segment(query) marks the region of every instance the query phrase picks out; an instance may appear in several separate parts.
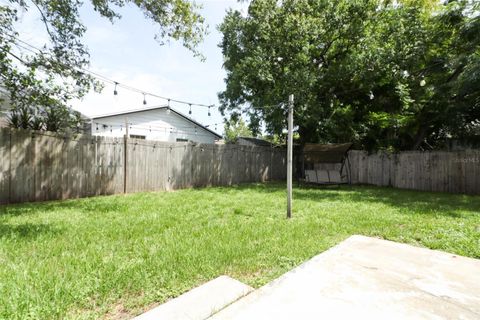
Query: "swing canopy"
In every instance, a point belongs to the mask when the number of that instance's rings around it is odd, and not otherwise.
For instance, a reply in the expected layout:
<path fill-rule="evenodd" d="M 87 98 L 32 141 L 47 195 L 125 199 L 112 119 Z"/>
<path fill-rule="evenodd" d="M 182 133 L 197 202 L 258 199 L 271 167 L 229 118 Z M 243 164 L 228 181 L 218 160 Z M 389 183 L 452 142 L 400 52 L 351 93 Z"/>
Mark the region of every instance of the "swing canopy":
<path fill-rule="evenodd" d="M 350 166 L 348 160 L 348 151 L 352 148 L 352 143 L 332 144 L 318 144 L 306 143 L 303 148 L 303 154 L 304 160 L 303 165 L 304 169 L 305 179 L 308 182 L 320 184 L 330 184 L 349 183 L 351 182 L 350 173 Z"/>
<path fill-rule="evenodd" d="M 317 163 L 342 163 L 347 155 L 348 152 L 352 146 L 352 143 L 334 144 L 318 144 L 306 143 L 303 149 L 304 156 L 306 162 Z"/>

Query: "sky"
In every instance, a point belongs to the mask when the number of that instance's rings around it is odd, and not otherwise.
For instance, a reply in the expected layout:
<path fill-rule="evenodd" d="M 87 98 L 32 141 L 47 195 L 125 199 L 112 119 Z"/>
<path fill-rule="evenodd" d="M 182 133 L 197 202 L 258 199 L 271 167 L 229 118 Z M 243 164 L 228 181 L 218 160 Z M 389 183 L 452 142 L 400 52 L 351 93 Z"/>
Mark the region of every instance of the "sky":
<path fill-rule="evenodd" d="M 87 29 L 83 40 L 89 49 L 90 57 L 90 70 L 120 83 L 170 98 L 209 105 L 218 105 L 217 93 L 224 89 L 225 72 L 222 68 L 223 60 L 221 50 L 218 46 L 221 40 L 221 36 L 216 27 L 222 22 L 227 10 L 231 8 L 246 11 L 247 3 L 239 3 L 235 0 L 205 0 L 196 2 L 203 5 L 201 12 L 209 26 L 209 33 L 205 38 L 199 49 L 207 59 L 203 62 L 178 42 L 172 41 L 162 46 L 153 38 L 158 28 L 144 16 L 135 6 L 129 5 L 119 10 L 122 18 L 112 23 L 107 19 L 100 17 L 87 2 L 81 9 L 81 18 Z M 113 85 L 107 83 L 101 94 L 91 92 L 81 100 L 77 100 L 70 102 L 73 108 L 89 116 L 113 113 L 167 104 L 165 100 L 146 96 L 147 105 L 143 105 L 143 95 L 120 88 L 117 89 L 118 95 L 113 94 Z M 41 46 L 46 36 L 40 31 L 42 26 L 38 16 L 26 13 L 20 21 L 20 38 L 34 45 Z M 212 128 L 217 122 L 217 133 L 223 133 L 223 119 L 218 110 L 212 108 L 210 118 L 206 108 L 192 107 L 192 117 L 197 121 Z M 188 116 L 189 106 L 171 103 L 172 107 Z"/>

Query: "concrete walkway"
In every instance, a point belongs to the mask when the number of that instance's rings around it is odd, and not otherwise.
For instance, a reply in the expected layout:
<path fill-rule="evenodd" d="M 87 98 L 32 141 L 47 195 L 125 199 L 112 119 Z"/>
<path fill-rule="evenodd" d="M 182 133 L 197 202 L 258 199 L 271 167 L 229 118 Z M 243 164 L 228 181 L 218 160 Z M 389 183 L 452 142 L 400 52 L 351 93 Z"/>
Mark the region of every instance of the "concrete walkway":
<path fill-rule="evenodd" d="M 213 320 L 237 319 L 390 319 L 480 319 L 480 260 L 473 259 L 442 252 L 361 236 L 352 236 L 337 246 L 317 256 L 272 282 L 241 299 L 209 318 Z"/>
<path fill-rule="evenodd" d="M 253 290 L 253 288 L 227 276 L 221 276 L 185 293 L 180 296 L 165 303 L 135 318 L 135 320 L 182 320 L 186 319 L 191 320 L 203 320 L 241 298 Z"/>

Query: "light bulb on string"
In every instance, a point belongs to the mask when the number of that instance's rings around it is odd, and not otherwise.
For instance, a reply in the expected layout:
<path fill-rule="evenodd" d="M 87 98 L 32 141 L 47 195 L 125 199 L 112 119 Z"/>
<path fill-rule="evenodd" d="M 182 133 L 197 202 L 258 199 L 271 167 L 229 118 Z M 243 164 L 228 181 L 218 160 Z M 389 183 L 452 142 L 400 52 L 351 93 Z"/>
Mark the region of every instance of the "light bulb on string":
<path fill-rule="evenodd" d="M 167 108 L 166 113 L 169 114 L 170 114 L 170 99 L 167 99 Z"/>
<path fill-rule="evenodd" d="M 209 118 L 211 116 L 210 107 L 212 106 L 208 106 L 208 114 Z"/>
<path fill-rule="evenodd" d="M 192 106 L 193 105 L 189 104 L 189 115 L 192 115 Z"/>
<path fill-rule="evenodd" d="M 146 95 L 147 94 L 143 93 L 144 98 L 143 101 L 143 105 L 146 105 L 147 103 L 146 99 Z"/>
<path fill-rule="evenodd" d="M 98 123 L 96 123 L 96 131 L 98 131 Z"/>
<path fill-rule="evenodd" d="M 115 81 L 114 84 L 115 85 L 114 90 L 114 95 L 118 95 L 117 87 L 118 83 L 118 82 Z"/>

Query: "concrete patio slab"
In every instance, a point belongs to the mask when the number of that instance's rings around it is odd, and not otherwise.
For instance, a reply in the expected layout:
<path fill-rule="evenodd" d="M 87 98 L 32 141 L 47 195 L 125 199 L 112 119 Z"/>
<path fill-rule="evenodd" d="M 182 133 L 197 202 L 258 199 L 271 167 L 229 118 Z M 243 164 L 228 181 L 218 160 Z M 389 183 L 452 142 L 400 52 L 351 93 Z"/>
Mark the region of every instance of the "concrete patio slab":
<path fill-rule="evenodd" d="M 480 319 L 480 260 L 473 259 L 442 252 L 361 236 L 352 236 L 337 246 L 317 256 L 263 287 L 255 291 L 222 310 L 209 319 L 228 319 L 390 319 Z"/>
<path fill-rule="evenodd" d="M 221 276 L 187 292 L 182 295 L 163 304 L 135 318 L 137 320 L 155 320 L 159 319 L 166 320 L 178 320 L 182 319 L 195 320 L 202 320 L 206 319 L 213 314 L 244 296 L 253 290 L 253 288 L 227 276 Z"/>

